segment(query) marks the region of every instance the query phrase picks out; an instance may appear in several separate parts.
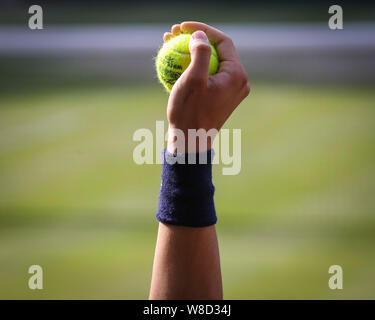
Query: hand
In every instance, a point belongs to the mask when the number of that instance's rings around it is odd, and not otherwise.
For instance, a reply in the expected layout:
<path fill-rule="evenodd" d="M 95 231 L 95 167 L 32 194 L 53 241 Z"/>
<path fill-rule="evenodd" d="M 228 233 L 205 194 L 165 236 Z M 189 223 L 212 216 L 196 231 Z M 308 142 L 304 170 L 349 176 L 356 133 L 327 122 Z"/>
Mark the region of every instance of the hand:
<path fill-rule="evenodd" d="M 224 33 L 203 23 L 195 22 L 184 22 L 173 26 L 171 32 L 165 33 L 163 38 L 165 42 L 172 37 L 181 33 L 193 33 L 189 48 L 191 55 L 191 63 L 172 88 L 168 103 L 167 114 L 169 125 L 168 151 L 174 153 L 177 149 L 173 132 L 177 129 L 183 130 L 187 140 L 189 129 L 203 129 L 207 131 L 211 129 L 219 130 L 235 109 L 250 92 L 247 74 L 240 61 L 232 40 Z M 218 53 L 220 63 L 218 72 L 214 75 L 209 75 L 209 63 L 211 52 L 209 40 L 213 43 Z M 187 150 L 184 152 L 195 152 L 198 150 L 190 150 L 186 143 Z M 211 148 L 212 141 L 208 141 L 207 149 Z"/>

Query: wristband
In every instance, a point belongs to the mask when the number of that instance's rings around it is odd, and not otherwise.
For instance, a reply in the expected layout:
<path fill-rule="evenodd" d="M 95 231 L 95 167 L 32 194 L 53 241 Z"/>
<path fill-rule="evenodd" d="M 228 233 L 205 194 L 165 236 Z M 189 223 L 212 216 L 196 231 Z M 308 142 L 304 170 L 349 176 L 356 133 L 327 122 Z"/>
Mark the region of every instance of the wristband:
<path fill-rule="evenodd" d="M 156 215 L 157 220 L 163 223 L 182 226 L 197 227 L 203 227 L 215 224 L 217 220 L 213 197 L 215 189 L 212 183 L 212 159 L 215 151 L 211 150 L 199 153 L 171 154 L 165 148 L 162 153 L 162 169 L 158 208 Z"/>

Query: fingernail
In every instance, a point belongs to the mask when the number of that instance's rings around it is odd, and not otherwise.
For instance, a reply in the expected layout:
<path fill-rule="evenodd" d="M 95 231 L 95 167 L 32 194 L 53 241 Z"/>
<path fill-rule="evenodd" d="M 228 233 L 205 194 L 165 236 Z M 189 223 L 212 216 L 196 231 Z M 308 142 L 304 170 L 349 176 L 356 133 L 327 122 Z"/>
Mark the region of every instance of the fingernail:
<path fill-rule="evenodd" d="M 203 41 L 207 43 L 209 43 L 209 41 L 206 35 L 203 31 L 197 31 L 192 34 L 192 39 L 195 40 Z"/>

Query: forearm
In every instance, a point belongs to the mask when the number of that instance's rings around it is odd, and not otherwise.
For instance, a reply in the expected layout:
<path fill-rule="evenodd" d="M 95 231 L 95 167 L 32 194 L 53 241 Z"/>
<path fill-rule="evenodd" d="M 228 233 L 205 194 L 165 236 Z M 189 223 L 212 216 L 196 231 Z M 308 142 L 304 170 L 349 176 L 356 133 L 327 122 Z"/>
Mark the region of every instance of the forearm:
<path fill-rule="evenodd" d="M 222 288 L 219 255 L 215 226 L 211 226 L 199 228 L 176 226 L 160 223 L 155 254 L 154 264 L 150 294 L 150 299 L 222 299 Z"/>

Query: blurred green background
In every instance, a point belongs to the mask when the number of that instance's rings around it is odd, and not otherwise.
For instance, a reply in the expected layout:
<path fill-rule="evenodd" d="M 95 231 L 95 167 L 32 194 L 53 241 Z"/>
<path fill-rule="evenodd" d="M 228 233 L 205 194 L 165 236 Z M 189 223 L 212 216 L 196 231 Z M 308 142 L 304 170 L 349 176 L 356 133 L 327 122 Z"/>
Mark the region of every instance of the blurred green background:
<path fill-rule="evenodd" d="M 132 154 L 137 142 L 132 141 L 133 132 L 140 128 L 154 129 L 156 120 L 166 120 L 165 112 L 168 96 L 152 76 L 145 80 L 129 75 L 90 74 L 75 64 L 69 67 L 69 59 L 46 55 L 30 56 L 24 54 L 17 56 L 3 54 L 0 58 L 1 77 L 0 90 L 0 299 L 145 299 L 148 295 L 157 229 L 155 217 L 160 181 L 160 165 L 135 165 Z M 229 119 L 226 128 L 242 128 L 242 170 L 238 176 L 222 176 L 220 164 L 214 167 L 215 200 L 219 221 L 217 225 L 220 247 L 225 299 L 375 299 L 375 293 L 375 132 L 374 85 L 370 80 L 339 84 L 334 81 L 303 81 L 299 78 L 280 78 L 268 75 L 252 77 L 251 63 L 247 65 L 252 92 Z M 345 289 L 332 291 L 328 287 L 328 267 L 337 264 L 343 267 Z M 34 264 L 42 265 L 44 272 L 44 290 L 28 289 L 28 267 Z M 18 7 L 8 6 L 6 10 L 14 12 L 16 18 L 8 23 L 21 23 L 16 19 L 26 2 L 18 2 Z M 317 19 L 294 14 L 290 19 L 282 15 L 277 20 L 287 22 Z M 100 23 L 97 12 L 82 22 Z M 148 15 L 141 15 L 136 22 L 149 23 Z M 228 10 L 225 21 L 238 21 Z M 371 11 L 367 10 L 357 20 L 367 20 Z M 70 23 L 70 14 L 62 15 L 65 23 Z M 158 22 L 170 22 L 160 14 Z M 57 72 L 61 60 L 65 72 Z M 260 13 L 268 8 L 257 3 Z M 152 66 L 152 54 L 147 61 Z"/>

